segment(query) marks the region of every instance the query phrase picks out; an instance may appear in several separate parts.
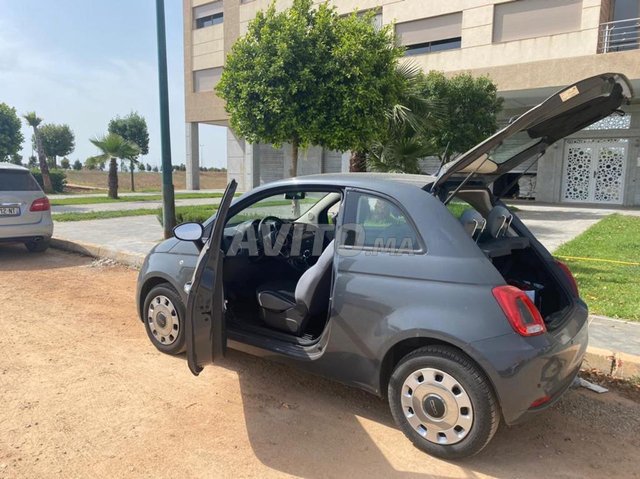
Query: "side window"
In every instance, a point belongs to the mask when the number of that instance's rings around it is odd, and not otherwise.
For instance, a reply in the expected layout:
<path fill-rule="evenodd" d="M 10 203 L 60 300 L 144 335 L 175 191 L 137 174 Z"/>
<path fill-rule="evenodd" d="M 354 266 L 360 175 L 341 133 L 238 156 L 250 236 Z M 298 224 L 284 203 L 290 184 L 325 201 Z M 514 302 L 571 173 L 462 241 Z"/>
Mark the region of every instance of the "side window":
<path fill-rule="evenodd" d="M 343 245 L 358 248 L 364 248 L 382 251 L 403 252 L 420 250 L 420 244 L 417 233 L 402 211 L 395 205 L 386 199 L 373 195 L 362 193 L 350 193 L 346 207 L 342 239 Z"/>

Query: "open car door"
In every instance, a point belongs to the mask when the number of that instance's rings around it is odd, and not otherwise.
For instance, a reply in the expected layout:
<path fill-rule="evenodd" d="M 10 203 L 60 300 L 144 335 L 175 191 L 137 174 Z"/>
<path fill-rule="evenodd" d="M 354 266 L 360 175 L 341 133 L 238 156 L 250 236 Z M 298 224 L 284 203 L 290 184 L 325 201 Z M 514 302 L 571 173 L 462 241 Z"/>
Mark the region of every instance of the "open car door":
<path fill-rule="evenodd" d="M 222 272 L 224 253 L 221 249 L 224 228 L 227 218 L 227 214 L 237 186 L 236 180 L 232 180 L 228 185 L 222 198 L 208 237 L 200 253 L 188 297 L 186 312 L 185 325 L 187 358 L 189 368 L 194 375 L 198 375 L 205 365 L 213 362 L 214 358 L 223 355 L 226 347 L 226 340 L 224 310 L 224 298 Z"/>

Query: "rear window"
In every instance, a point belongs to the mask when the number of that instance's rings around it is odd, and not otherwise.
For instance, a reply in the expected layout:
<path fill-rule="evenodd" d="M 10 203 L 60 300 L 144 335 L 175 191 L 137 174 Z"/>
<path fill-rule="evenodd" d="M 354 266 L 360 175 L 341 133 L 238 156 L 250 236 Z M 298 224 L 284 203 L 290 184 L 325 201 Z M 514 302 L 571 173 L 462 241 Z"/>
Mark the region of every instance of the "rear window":
<path fill-rule="evenodd" d="M 0 191 L 36 191 L 40 190 L 39 185 L 30 173 L 26 171 L 14 171 L 0 170 Z"/>

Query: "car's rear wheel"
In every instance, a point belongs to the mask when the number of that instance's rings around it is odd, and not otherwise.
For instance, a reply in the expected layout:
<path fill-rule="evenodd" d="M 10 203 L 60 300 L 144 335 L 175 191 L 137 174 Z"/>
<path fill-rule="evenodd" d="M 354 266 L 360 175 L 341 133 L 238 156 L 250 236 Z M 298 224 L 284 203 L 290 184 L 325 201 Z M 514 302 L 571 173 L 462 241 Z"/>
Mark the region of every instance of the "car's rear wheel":
<path fill-rule="evenodd" d="M 477 453 L 487 445 L 497 430 L 500 418 L 498 404 L 487 378 L 469 358 L 454 348 L 443 346 L 427 346 L 414 351 L 403 358 L 393 372 L 388 387 L 388 397 L 392 414 L 397 424 L 415 446 L 431 455 L 451 459 L 470 456 Z"/>
<path fill-rule="evenodd" d="M 26 248 L 30 252 L 43 252 L 49 248 L 50 242 L 49 240 L 41 240 L 39 241 L 28 241 L 24 243 Z"/>
<path fill-rule="evenodd" d="M 147 333 L 151 341 L 157 349 L 165 353 L 174 355 L 184 351 L 184 327 L 185 307 L 179 295 L 169 283 L 163 283 L 152 288 L 147 295 L 143 307 L 143 316 Z"/>

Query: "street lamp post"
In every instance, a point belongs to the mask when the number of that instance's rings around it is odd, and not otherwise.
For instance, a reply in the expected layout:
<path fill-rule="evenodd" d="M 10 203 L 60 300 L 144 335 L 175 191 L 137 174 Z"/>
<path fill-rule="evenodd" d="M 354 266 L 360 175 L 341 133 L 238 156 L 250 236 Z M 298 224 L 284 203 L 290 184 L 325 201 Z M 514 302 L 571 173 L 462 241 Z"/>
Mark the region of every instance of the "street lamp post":
<path fill-rule="evenodd" d="M 164 0 L 156 0 L 157 41 L 160 113 L 162 169 L 163 224 L 164 234 L 164 238 L 170 238 L 176 222 L 175 215 L 174 189 L 172 179 L 172 168 L 170 134 L 168 94 L 167 67 L 165 21 Z"/>

